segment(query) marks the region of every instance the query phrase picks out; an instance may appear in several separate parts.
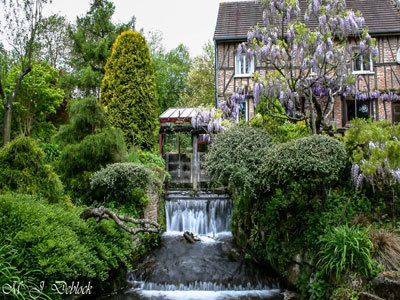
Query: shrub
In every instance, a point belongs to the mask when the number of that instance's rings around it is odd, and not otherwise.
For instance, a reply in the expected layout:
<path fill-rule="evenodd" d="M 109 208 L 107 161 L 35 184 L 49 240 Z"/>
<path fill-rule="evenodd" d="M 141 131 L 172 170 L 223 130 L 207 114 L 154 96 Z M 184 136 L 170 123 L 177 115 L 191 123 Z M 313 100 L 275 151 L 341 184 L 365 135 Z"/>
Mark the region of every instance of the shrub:
<path fill-rule="evenodd" d="M 17 252 L 18 256 L 10 263 L 24 274 L 32 270 L 41 269 L 40 273 L 34 274 L 37 281 L 53 282 L 57 280 L 62 280 L 69 282 L 78 280 L 83 284 L 91 280 L 91 285 L 96 288 L 105 289 L 107 285 L 106 281 L 112 274 L 118 270 L 131 267 L 133 259 L 137 259 L 143 253 L 145 246 L 134 246 L 130 235 L 115 224 L 114 220 L 103 220 L 98 223 L 93 219 L 85 221 L 78 217 L 84 208 L 75 208 L 68 210 L 59 205 L 50 205 L 27 195 L 0 195 L 0 245 L 4 244 L 8 237 L 14 237 L 10 244 Z M 53 294 L 51 299 L 57 299 L 61 296 Z"/>
<path fill-rule="evenodd" d="M 264 158 L 262 154 L 265 150 L 269 148 L 271 144 L 271 138 L 266 132 L 260 129 L 244 126 L 236 126 L 228 130 L 217 135 L 214 142 L 211 146 L 209 152 L 206 156 L 205 164 L 207 172 L 211 180 L 209 181 L 244 190 L 252 191 L 254 187 L 255 174 Z"/>
<path fill-rule="evenodd" d="M 264 157 L 260 173 L 261 182 L 267 190 L 278 187 L 284 187 L 292 182 L 300 183 L 309 192 L 318 192 L 336 183 L 338 183 L 342 176 L 348 160 L 344 148 L 340 142 L 333 138 L 320 135 L 314 135 L 271 147 Z"/>
<path fill-rule="evenodd" d="M 55 202 L 59 201 L 63 193 L 63 186 L 57 174 L 53 171 L 51 166 L 46 164 L 45 159 L 45 155 L 42 149 L 38 147 L 36 143 L 33 139 L 26 137 L 19 137 L 8 144 L 0 150 L 0 188 L 2 192 L 12 191 L 38 195 L 46 199 L 51 202 Z"/>
<path fill-rule="evenodd" d="M 150 57 L 149 49 L 143 36 L 139 33 L 130 31 L 125 31 L 115 41 L 113 46 L 112 53 L 105 67 L 105 73 L 101 89 L 101 103 L 105 106 L 110 123 L 117 128 L 121 128 L 124 133 L 127 144 L 137 146 L 142 149 L 151 150 L 155 144 L 156 140 L 158 105 L 157 93 L 156 89 L 154 71 Z"/>
<path fill-rule="evenodd" d="M 90 183 L 89 178 L 92 173 L 111 163 L 120 162 L 125 160 L 126 150 L 122 131 L 109 126 L 103 109 L 96 99 L 92 98 L 87 98 L 73 101 L 69 108 L 71 115 L 71 123 L 61 128 L 59 134 L 55 137 L 55 141 L 63 147 L 58 160 L 56 163 L 57 169 L 70 193 L 76 198 L 80 199 L 87 203 L 91 202 L 90 195 Z"/>
<path fill-rule="evenodd" d="M 335 275 L 337 279 L 350 271 L 354 271 L 363 275 L 369 278 L 375 274 L 376 270 L 370 253 L 373 251 L 373 245 L 368 236 L 368 228 L 355 227 L 346 225 L 342 225 L 333 228 L 320 237 L 319 241 L 321 250 L 319 254 L 320 258 L 318 265 L 322 273 L 330 276 Z"/>
<path fill-rule="evenodd" d="M 133 213 L 133 216 L 141 215 L 147 202 L 146 191 L 149 186 L 156 184 L 156 179 L 152 173 L 152 171 L 144 166 L 132 163 L 117 163 L 109 165 L 91 176 L 90 181 L 93 197 L 103 203 L 116 202 L 120 205 L 127 205 Z"/>

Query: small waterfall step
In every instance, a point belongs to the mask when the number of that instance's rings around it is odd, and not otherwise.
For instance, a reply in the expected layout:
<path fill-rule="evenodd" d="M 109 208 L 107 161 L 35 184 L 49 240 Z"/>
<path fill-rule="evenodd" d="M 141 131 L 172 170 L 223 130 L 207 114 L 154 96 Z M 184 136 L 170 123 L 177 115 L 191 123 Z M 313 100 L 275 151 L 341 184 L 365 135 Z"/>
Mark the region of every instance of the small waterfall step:
<path fill-rule="evenodd" d="M 233 211 L 232 202 L 228 194 L 224 192 L 216 193 L 213 191 L 201 191 L 196 193 L 188 191 L 169 191 L 166 196 L 165 206 L 166 212 L 166 218 L 167 232 L 180 232 L 189 231 L 195 234 L 206 235 L 214 235 L 223 232 L 229 232 L 232 212 Z"/>
<path fill-rule="evenodd" d="M 230 200 L 230 196 L 225 190 L 209 191 L 199 191 L 195 192 L 190 190 L 171 190 L 166 193 L 165 198 L 167 200 L 175 200 L 179 199 L 194 200 L 208 200 L 217 199 L 226 200 Z"/>

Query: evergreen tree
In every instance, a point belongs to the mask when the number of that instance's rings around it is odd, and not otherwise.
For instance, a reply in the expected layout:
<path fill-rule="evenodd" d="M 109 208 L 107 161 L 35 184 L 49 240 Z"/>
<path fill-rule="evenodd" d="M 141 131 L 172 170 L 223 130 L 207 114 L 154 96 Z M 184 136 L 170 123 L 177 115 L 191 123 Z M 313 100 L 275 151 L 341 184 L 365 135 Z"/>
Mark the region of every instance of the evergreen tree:
<path fill-rule="evenodd" d="M 104 68 L 107 60 L 111 53 L 112 46 L 117 36 L 123 31 L 133 29 L 135 22 L 134 16 L 131 21 L 125 24 L 114 24 L 111 20 L 116 8 L 112 2 L 105 0 L 92 0 L 90 8 L 84 17 L 77 19 L 76 28 L 70 28 L 69 33 L 72 40 L 72 65 L 76 72 L 78 86 L 85 96 L 99 96 L 101 81 L 104 75 Z"/>
<path fill-rule="evenodd" d="M 128 31 L 121 34 L 116 40 L 114 44 L 111 56 L 108 60 L 105 69 L 105 75 L 102 83 L 101 96 L 100 102 L 104 105 L 111 124 L 123 130 L 128 145 L 133 145 L 138 146 L 143 149 L 150 149 L 154 146 L 157 123 L 158 104 L 154 72 L 153 66 L 150 58 L 149 49 L 143 36 L 136 32 Z"/>

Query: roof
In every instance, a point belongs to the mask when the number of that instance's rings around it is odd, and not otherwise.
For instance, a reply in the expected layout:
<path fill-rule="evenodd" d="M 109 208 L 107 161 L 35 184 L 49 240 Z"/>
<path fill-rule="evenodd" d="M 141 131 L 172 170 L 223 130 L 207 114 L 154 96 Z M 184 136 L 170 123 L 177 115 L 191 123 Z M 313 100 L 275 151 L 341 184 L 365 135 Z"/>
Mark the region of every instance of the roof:
<path fill-rule="evenodd" d="M 190 122 L 192 117 L 197 115 L 195 114 L 197 114 L 196 108 L 191 107 L 187 108 L 182 108 L 173 107 L 169 108 L 163 113 L 159 116 L 159 119 L 160 123 L 171 122 L 175 122 L 178 120 L 186 122 Z"/>
<path fill-rule="evenodd" d="M 215 40 L 242 40 L 247 38 L 247 33 L 250 27 L 263 23 L 262 17 L 263 13 L 261 4 L 254 1 L 241 1 L 239 2 L 228 2 L 220 3 L 215 32 L 214 37 Z M 398 7 L 392 2 L 398 0 L 346 0 L 347 7 L 355 11 L 361 11 L 371 34 L 386 33 L 400 33 L 400 19 Z M 307 9 L 307 0 L 300 0 L 300 7 L 303 12 Z M 316 20 L 311 20 L 306 24 L 310 27 L 316 26 Z"/>

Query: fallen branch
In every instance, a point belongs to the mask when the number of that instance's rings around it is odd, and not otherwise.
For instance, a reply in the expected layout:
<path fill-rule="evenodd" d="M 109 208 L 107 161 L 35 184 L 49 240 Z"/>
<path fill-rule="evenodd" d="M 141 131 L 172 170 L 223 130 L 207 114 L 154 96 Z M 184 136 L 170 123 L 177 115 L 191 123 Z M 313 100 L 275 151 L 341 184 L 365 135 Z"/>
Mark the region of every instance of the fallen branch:
<path fill-rule="evenodd" d="M 185 231 L 187 232 L 184 232 L 183 236 L 186 240 L 187 242 L 191 243 L 195 243 L 195 242 L 200 240 L 199 238 L 194 236 L 195 235 L 191 232 Z"/>
<path fill-rule="evenodd" d="M 102 206 L 98 208 L 90 208 L 83 211 L 79 218 L 86 220 L 93 217 L 96 218 L 96 221 L 99 222 L 103 219 L 113 219 L 117 224 L 119 226 L 126 231 L 133 235 L 135 239 L 137 234 L 142 232 L 153 233 L 160 233 L 161 231 L 160 225 L 156 222 L 145 219 L 137 219 L 127 216 L 119 215 L 108 209 Z M 132 223 L 138 225 L 142 225 L 142 227 L 138 227 L 134 228 L 125 224 L 121 221 Z"/>

